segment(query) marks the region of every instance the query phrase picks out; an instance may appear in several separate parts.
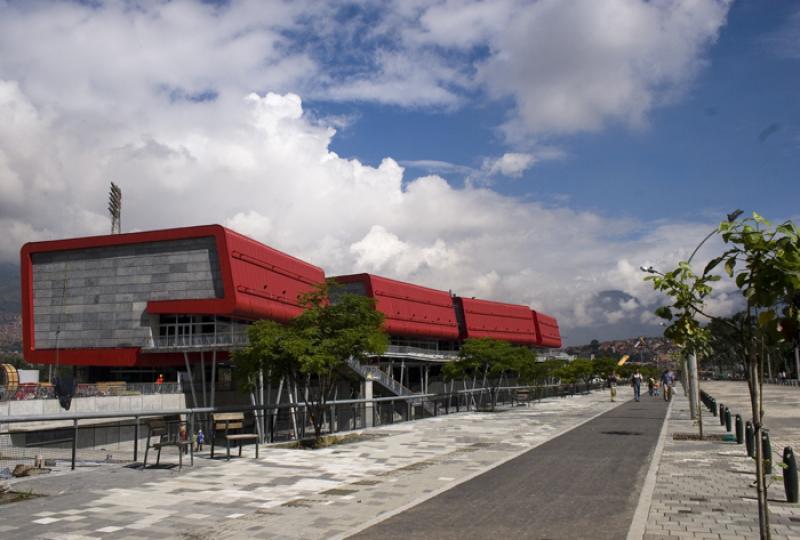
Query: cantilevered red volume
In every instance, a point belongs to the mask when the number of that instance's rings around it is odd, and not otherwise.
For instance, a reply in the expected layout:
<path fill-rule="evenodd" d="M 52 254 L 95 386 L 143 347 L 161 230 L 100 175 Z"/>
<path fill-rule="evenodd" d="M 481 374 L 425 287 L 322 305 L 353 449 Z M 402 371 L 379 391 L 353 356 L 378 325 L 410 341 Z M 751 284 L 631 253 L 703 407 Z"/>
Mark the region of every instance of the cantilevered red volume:
<path fill-rule="evenodd" d="M 556 319 L 541 312 L 533 311 L 533 316 L 536 323 L 536 327 L 538 338 L 537 344 L 542 347 L 555 348 L 560 348 L 562 344 L 559 327 Z"/>
<path fill-rule="evenodd" d="M 462 332 L 462 338 L 490 338 L 508 341 L 514 343 L 532 346 L 537 345 L 537 334 L 532 313 L 530 307 L 484 300 L 464 298 L 459 297 L 458 301 L 463 309 L 464 322 Z"/>
<path fill-rule="evenodd" d="M 415 336 L 454 341 L 459 338 L 459 330 L 455 315 L 453 299 L 449 293 L 412 284 L 364 273 L 334 277 L 336 281 L 344 286 L 348 291 L 369 296 L 375 300 L 377 310 L 385 315 L 384 328 L 388 334 L 401 336 Z"/>
<path fill-rule="evenodd" d="M 21 273 L 23 308 L 23 349 L 26 360 L 33 363 L 112 366 L 157 365 L 182 361 L 182 354 L 152 350 L 142 354 L 148 337 L 152 345 L 152 328 L 158 329 L 159 314 L 217 316 L 246 321 L 260 319 L 287 321 L 303 312 L 297 297 L 325 280 L 323 270 L 218 225 L 207 225 L 163 230 L 28 243 L 21 249 Z"/>

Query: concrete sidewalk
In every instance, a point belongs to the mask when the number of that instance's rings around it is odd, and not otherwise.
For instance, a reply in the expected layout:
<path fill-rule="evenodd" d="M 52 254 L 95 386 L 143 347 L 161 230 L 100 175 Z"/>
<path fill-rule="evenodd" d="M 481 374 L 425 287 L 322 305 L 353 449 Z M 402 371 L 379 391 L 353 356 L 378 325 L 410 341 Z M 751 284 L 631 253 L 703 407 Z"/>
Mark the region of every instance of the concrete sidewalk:
<path fill-rule="evenodd" d="M 758 516 L 755 487 L 751 486 L 755 479 L 755 462 L 747 457 L 744 445 L 714 441 L 674 440 L 674 434 L 697 433 L 697 424 L 690 419 L 687 399 L 679 389 L 676 394 L 668 423 L 667 434 L 657 473 L 657 481 L 650 505 L 644 540 L 684 539 L 733 540 L 750 540 L 759 537 Z M 769 489 L 770 507 L 770 521 L 773 540 L 800 540 L 800 505 L 786 503 L 779 467 L 775 466 L 772 471 L 777 476 Z M 723 435 L 726 429 L 720 426 L 719 419 L 703 409 L 705 435 Z M 794 429 L 785 431 L 786 438 L 797 431 L 796 424 Z M 709 384 L 705 390 L 715 394 Z M 773 447 L 774 451 L 780 453 L 783 448 Z M 773 462 L 779 462 L 780 457 L 776 455 Z M 744 410 L 734 410 L 739 413 L 744 415 Z"/>
<path fill-rule="evenodd" d="M 116 466 L 46 478 L 36 478 L 15 484 L 15 489 L 48 495 L 0 507 L 0 535 L 4 540 L 40 538 L 54 540 L 178 538 L 262 538 L 291 539 L 336 537 L 435 495 L 554 438 L 596 416 L 612 409 L 621 403 L 610 403 L 604 391 L 588 395 L 550 399 L 498 413 L 464 413 L 370 429 L 371 439 L 315 451 L 262 448 L 261 459 L 234 459 L 229 462 L 199 458 L 194 468 L 137 470 Z M 620 389 L 621 399 L 630 398 L 630 389 Z M 165 453 L 162 462 L 175 457 Z"/>

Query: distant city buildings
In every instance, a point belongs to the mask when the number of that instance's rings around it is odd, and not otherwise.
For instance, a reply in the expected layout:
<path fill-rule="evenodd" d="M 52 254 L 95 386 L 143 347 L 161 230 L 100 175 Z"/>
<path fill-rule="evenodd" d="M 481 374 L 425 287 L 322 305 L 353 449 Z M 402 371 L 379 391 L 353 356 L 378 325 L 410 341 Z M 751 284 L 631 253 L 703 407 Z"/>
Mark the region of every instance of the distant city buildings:
<path fill-rule="evenodd" d="M 607 357 L 618 358 L 629 354 L 631 362 L 642 363 L 647 363 L 659 366 L 665 366 L 674 362 L 681 349 L 674 344 L 669 339 L 662 337 L 635 337 L 626 339 L 611 340 L 602 342 L 595 340 L 585 345 L 567 347 L 564 352 L 578 357 L 589 358 L 593 355 L 597 357 Z"/>
<path fill-rule="evenodd" d="M 21 315 L 8 313 L 0 313 L 0 351 L 12 351 L 21 352 L 22 320 Z"/>

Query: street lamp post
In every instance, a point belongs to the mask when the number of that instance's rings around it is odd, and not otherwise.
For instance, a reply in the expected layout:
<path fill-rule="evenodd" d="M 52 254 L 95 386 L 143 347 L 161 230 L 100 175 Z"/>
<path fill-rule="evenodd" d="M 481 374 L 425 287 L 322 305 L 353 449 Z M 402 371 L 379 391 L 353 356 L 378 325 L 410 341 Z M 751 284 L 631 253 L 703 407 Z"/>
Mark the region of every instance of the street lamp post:
<path fill-rule="evenodd" d="M 689 350 L 687 359 L 690 391 L 690 409 L 692 419 L 700 418 L 701 426 L 702 431 L 702 422 L 699 401 L 699 380 L 698 373 L 697 360 L 694 350 Z M 692 252 L 686 264 L 690 265 L 694 257 L 705 243 L 719 231 L 717 227 L 707 235 L 703 239 Z M 728 223 L 734 222 L 742 213 L 742 210 L 738 209 L 726 215 Z M 664 274 L 656 270 L 652 265 L 645 267 L 643 264 L 640 268 L 643 272 L 657 274 L 663 276 Z"/>

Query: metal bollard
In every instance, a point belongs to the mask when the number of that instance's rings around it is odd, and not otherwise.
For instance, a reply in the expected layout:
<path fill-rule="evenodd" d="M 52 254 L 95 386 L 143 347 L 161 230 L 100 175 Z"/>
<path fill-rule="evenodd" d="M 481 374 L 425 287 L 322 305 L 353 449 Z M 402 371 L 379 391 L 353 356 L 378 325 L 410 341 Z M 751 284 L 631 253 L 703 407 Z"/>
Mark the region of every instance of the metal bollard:
<path fill-rule="evenodd" d="M 754 433 L 754 429 L 752 423 L 748 420 L 745 425 L 745 441 L 746 451 L 747 455 L 751 458 L 755 458 Z"/>
<path fill-rule="evenodd" d="M 718 412 L 717 411 L 717 403 L 715 399 L 713 397 L 711 400 L 711 411 L 713 416 L 717 416 Z"/>
<path fill-rule="evenodd" d="M 744 432 L 743 423 L 741 415 L 737 414 L 735 417 L 735 428 L 736 440 L 737 444 L 742 444 L 744 440 Z"/>
<path fill-rule="evenodd" d="M 721 404 L 720 407 L 719 412 L 720 424 L 722 427 L 725 423 L 725 412 L 726 408 L 725 406 Z"/>
<path fill-rule="evenodd" d="M 762 457 L 764 461 L 764 471 L 766 475 L 772 474 L 772 456 L 771 445 L 769 435 L 767 431 L 762 429 Z"/>
<path fill-rule="evenodd" d="M 784 465 L 783 472 L 783 479 L 787 502 L 792 503 L 797 503 L 799 499 L 798 496 L 798 477 L 797 464 L 791 447 L 786 446 L 784 450 L 783 455 L 783 461 Z"/>
<path fill-rule="evenodd" d="M 727 433 L 732 431 L 732 421 L 731 412 L 729 408 L 726 408 L 725 413 L 724 422 Z"/>

